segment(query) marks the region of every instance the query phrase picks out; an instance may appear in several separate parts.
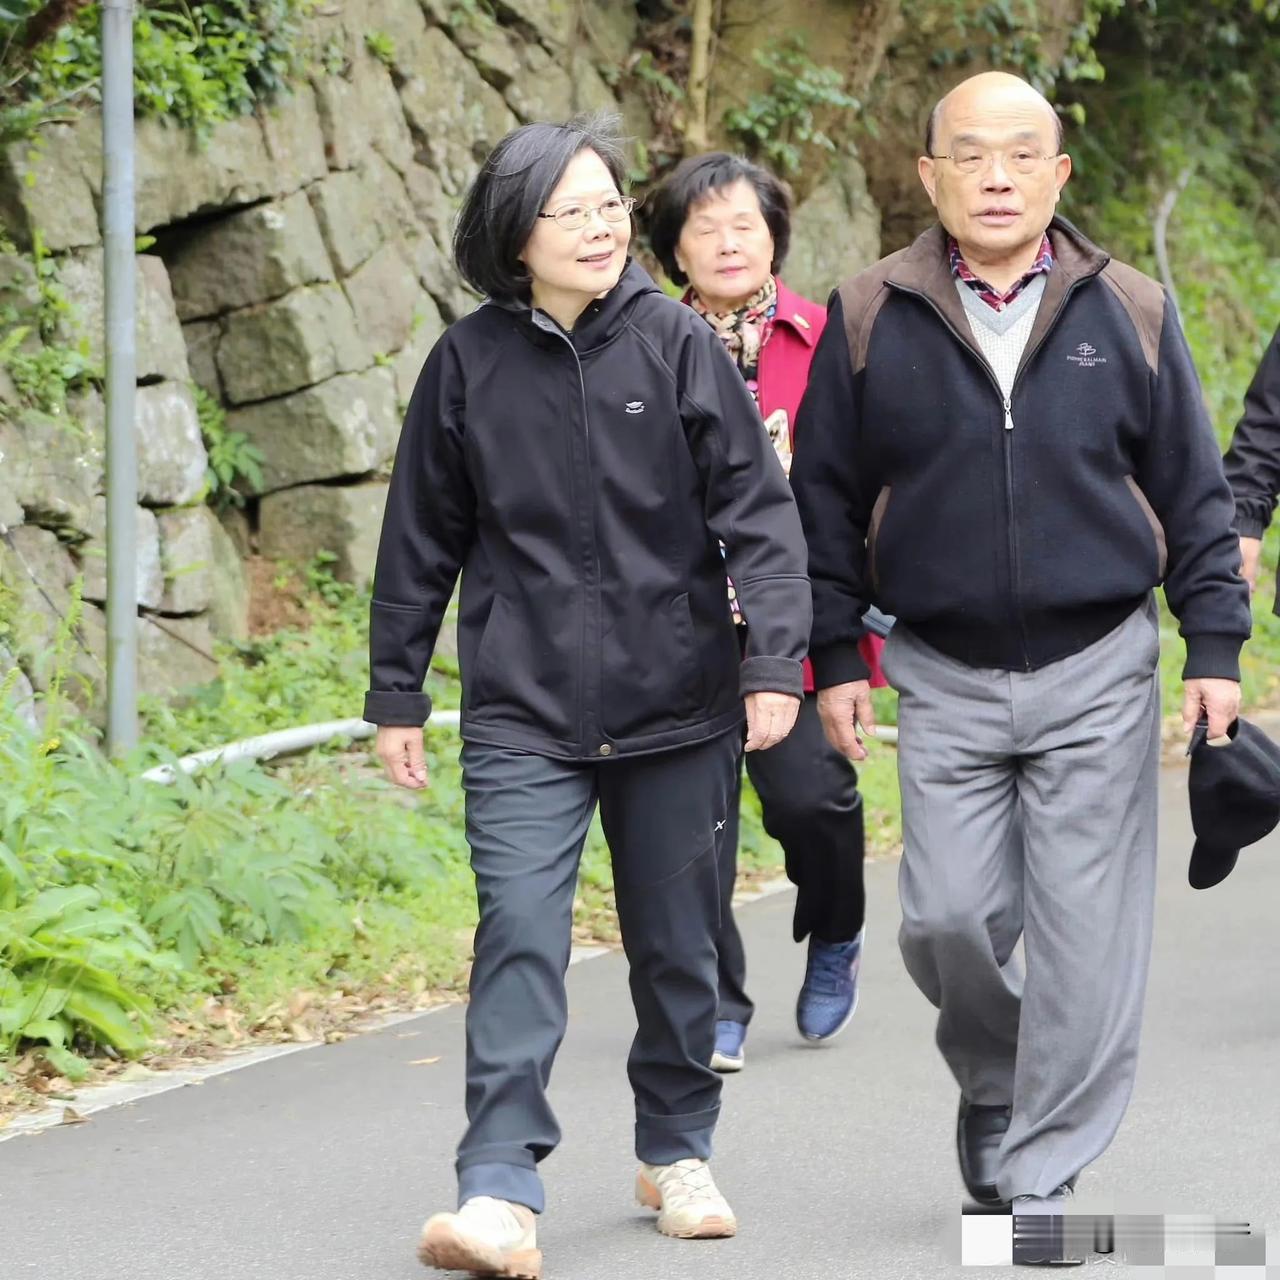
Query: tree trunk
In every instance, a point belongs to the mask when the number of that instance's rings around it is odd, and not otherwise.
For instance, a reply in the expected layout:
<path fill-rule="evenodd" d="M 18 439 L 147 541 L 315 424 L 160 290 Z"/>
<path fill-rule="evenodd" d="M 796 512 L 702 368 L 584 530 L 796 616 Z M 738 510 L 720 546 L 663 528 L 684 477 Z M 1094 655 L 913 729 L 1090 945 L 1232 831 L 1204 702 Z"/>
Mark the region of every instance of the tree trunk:
<path fill-rule="evenodd" d="M 709 146 L 707 118 L 708 110 L 710 55 L 712 36 L 712 15 L 714 0 L 691 0 L 692 39 L 689 64 L 688 107 L 684 135 L 684 148 L 687 155 L 706 150 Z"/>

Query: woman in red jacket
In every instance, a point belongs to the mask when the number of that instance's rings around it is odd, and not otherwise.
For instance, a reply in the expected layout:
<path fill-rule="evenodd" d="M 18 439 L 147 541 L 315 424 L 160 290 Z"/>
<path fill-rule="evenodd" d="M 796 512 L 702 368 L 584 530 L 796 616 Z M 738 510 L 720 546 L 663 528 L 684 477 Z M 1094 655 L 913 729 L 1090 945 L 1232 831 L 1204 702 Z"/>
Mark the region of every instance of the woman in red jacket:
<path fill-rule="evenodd" d="M 790 242 L 790 200 L 786 187 L 768 171 L 740 157 L 718 152 L 684 160 L 654 194 L 649 233 L 653 250 L 672 280 L 689 286 L 684 299 L 717 332 L 750 388 L 784 469 L 789 472 L 794 422 L 806 384 L 814 346 L 826 322 L 825 309 L 791 292 L 777 276 Z M 827 742 L 818 717 L 811 668 L 805 662 L 805 700 L 791 736 L 771 750 L 745 756 L 746 770 L 761 800 L 765 828 L 783 847 L 788 877 L 798 888 L 793 928 L 795 941 L 809 940 L 806 973 L 796 1007 L 797 1028 L 808 1041 L 828 1040 L 847 1025 L 856 1007 L 865 913 L 863 812 L 854 766 Z M 744 1063 L 743 1045 L 753 1006 L 745 991 L 745 955 L 730 906 L 737 859 L 737 809 L 734 805 L 722 852 L 722 929 L 718 940 L 720 991 L 715 1055 L 710 1065 L 721 1071 L 738 1071 Z M 861 643 L 876 684 L 885 684 L 878 665 L 880 639 L 867 635 Z M 729 590 L 735 621 L 750 626 L 741 616 L 731 584 Z"/>

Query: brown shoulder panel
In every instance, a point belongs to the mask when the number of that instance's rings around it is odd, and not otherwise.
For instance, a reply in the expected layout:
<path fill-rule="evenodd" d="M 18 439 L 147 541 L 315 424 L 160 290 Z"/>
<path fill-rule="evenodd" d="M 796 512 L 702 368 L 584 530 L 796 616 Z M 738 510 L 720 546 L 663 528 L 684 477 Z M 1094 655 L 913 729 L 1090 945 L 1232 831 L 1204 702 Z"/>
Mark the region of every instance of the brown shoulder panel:
<path fill-rule="evenodd" d="M 1147 363 L 1153 374 L 1158 374 L 1158 355 L 1164 316 L 1165 292 L 1162 286 L 1136 269 L 1111 258 L 1101 273 L 1101 277 L 1111 289 L 1127 312 L 1136 329 Z"/>
<path fill-rule="evenodd" d="M 845 330 L 852 370 L 856 374 L 864 367 L 872 328 L 876 316 L 887 296 L 885 282 L 907 250 L 903 249 L 889 256 L 847 280 L 838 289 L 842 307 Z"/>

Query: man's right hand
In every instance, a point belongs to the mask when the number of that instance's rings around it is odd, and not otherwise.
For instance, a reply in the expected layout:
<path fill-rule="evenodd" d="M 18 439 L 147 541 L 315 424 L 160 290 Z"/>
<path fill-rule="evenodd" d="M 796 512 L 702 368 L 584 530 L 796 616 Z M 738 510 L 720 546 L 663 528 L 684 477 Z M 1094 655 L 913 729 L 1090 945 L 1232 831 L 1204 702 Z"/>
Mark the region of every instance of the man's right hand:
<path fill-rule="evenodd" d="M 869 681 L 863 680 L 833 686 L 817 691 L 818 711 L 827 739 L 835 749 L 848 758 L 857 761 L 866 760 L 868 753 L 858 733 L 859 725 L 868 736 L 875 736 L 875 725 Z"/>
<path fill-rule="evenodd" d="M 379 726 L 376 737 L 375 751 L 382 762 L 388 778 L 397 785 L 411 789 L 424 789 L 429 784 L 425 756 L 423 728 L 419 726 Z"/>
<path fill-rule="evenodd" d="M 1240 540 L 1241 566 L 1240 572 L 1248 584 L 1251 596 L 1256 590 L 1262 543 L 1261 539 L 1241 536 Z"/>

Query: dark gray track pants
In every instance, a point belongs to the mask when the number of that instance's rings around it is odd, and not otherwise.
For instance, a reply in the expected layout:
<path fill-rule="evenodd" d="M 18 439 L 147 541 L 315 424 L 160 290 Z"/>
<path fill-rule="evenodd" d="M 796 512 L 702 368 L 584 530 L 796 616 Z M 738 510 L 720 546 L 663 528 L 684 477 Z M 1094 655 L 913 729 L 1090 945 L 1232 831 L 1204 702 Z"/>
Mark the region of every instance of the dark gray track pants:
<path fill-rule="evenodd" d="M 635 1099 L 635 1154 L 648 1163 L 670 1163 L 685 1157 L 708 1158 L 719 1107 L 721 1078 L 710 1069 L 717 1004 L 717 935 L 720 919 L 717 849 L 734 792 L 740 733 L 735 731 L 698 745 L 646 756 L 580 764 L 467 742 L 462 751 L 467 831 L 480 911 L 467 1017 L 467 1130 L 458 1149 L 459 1200 L 490 1194 L 542 1211 L 545 1197 L 536 1166 L 558 1144 L 560 1132 L 545 1092 L 568 1017 L 564 978 L 571 946 L 572 909 L 582 846 L 597 803 L 612 857 L 616 899 L 638 1028 L 627 1065 Z"/>

